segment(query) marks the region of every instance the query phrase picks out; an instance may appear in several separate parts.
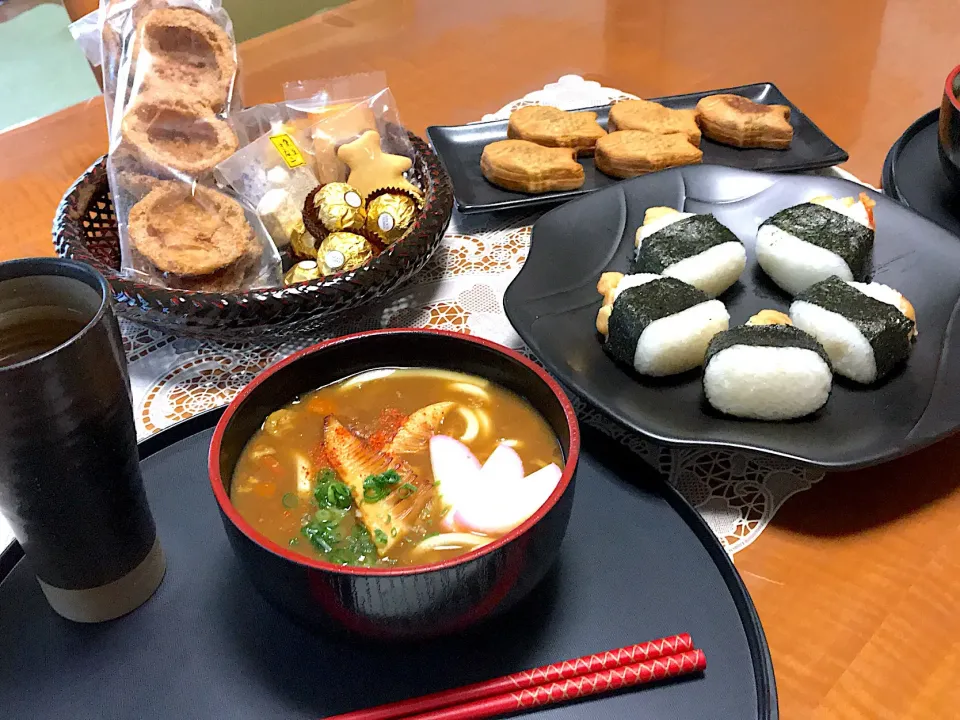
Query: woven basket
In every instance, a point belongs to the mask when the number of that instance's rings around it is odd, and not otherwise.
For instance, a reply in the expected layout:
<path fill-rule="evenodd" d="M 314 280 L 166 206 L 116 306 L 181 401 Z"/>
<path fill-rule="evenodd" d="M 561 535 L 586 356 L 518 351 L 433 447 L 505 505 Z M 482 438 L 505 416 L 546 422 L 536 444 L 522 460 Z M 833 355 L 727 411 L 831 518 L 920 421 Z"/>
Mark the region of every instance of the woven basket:
<path fill-rule="evenodd" d="M 107 180 L 105 157 L 101 158 L 71 186 L 58 207 L 53 226 L 54 243 L 58 254 L 88 263 L 104 275 L 113 289 L 116 314 L 126 319 L 180 335 L 231 342 L 267 337 L 278 339 L 315 334 L 333 316 L 383 296 L 417 273 L 436 250 L 450 221 L 453 204 L 452 186 L 438 159 L 425 141 L 410 133 L 414 150 L 413 181 L 424 190 L 425 207 L 409 233 L 359 270 L 288 287 L 229 293 L 172 290 L 131 280 L 120 275 L 120 249 L 117 222 Z"/>

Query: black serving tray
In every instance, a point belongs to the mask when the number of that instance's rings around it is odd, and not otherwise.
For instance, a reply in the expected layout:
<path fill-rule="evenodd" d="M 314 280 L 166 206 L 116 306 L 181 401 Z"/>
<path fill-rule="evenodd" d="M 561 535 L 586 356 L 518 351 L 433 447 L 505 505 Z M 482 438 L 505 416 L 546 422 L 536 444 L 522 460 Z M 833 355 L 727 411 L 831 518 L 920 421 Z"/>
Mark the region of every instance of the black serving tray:
<path fill-rule="evenodd" d="M 956 235 L 960 235 L 960 190 L 952 184 L 943 170 L 938 154 L 938 129 L 939 109 L 934 109 L 915 121 L 894 144 L 886 156 L 882 173 L 882 188 L 884 193 L 940 225 Z"/>
<path fill-rule="evenodd" d="M 960 303 L 960 244 L 956 237 L 897 202 L 850 181 L 810 175 L 766 174 L 715 166 L 689 166 L 636 178 L 553 209 L 534 224 L 528 259 L 504 295 L 504 310 L 521 338 L 559 381 L 623 424 L 662 443 L 722 447 L 767 453 L 831 469 L 847 469 L 874 464 L 922 448 L 960 428 L 960 358 L 956 334 Z M 831 398 L 823 409 L 803 419 L 779 423 L 737 419 L 714 411 L 704 400 L 699 370 L 661 379 L 644 378 L 615 363 L 602 349 L 594 323 L 602 300 L 595 288 L 600 274 L 609 270 L 629 272 L 636 231 L 650 206 L 668 206 L 692 213 L 711 213 L 745 243 L 748 264 L 738 283 L 718 298 L 725 303 L 734 327 L 764 308 L 786 311 L 792 299 L 767 278 L 756 262 L 754 246 L 758 224 L 778 211 L 820 195 L 855 196 L 864 191 L 877 201 L 872 279 L 898 289 L 915 305 L 919 335 L 908 361 L 880 383 L 867 387 L 835 377 Z"/>
<path fill-rule="evenodd" d="M 592 157 L 579 158 L 585 169 L 585 184 L 577 190 L 535 194 L 518 193 L 497 187 L 484 178 L 480 169 L 480 159 L 484 145 L 507 138 L 507 121 L 495 121 L 459 126 L 432 126 L 427 129 L 427 135 L 452 180 L 457 207 L 463 213 L 475 213 L 524 207 L 563 201 L 616 184 L 619 180 L 606 175 L 596 169 Z M 704 164 L 714 164 L 761 171 L 791 171 L 823 168 L 846 162 L 848 154 L 829 138 L 772 83 L 758 83 L 741 86 L 652 99 L 673 109 L 694 108 L 699 100 L 709 95 L 727 93 L 743 96 L 759 103 L 788 105 L 791 109 L 791 123 L 794 129 L 794 140 L 788 150 L 755 149 L 740 149 L 716 143 L 704 137 L 701 144 Z M 597 111 L 599 123 L 606 127 L 610 105 L 584 109 Z"/>
<path fill-rule="evenodd" d="M 332 640 L 312 634 L 287 619 L 256 594 L 230 550 L 206 476 L 206 455 L 212 428 L 221 411 L 213 411 L 164 431 L 141 444 L 142 470 L 169 566 L 162 586 L 150 601 L 127 617 L 101 625 L 77 625 L 58 617 L 48 607 L 26 561 L 16 562 L 0 584 L 0 709 L 9 718 L 151 718 L 312 719 L 467 683 L 571 657 L 680 632 L 690 632 L 709 660 L 704 676 L 541 711 L 536 718 L 665 718 L 699 720 L 703 718 L 771 719 L 779 717 L 770 655 L 754 607 L 728 556 L 708 527 L 683 498 L 624 448 L 587 430 L 583 448 L 575 507 L 558 565 L 526 601 L 502 618 L 457 637 L 415 645 L 383 645 Z"/>

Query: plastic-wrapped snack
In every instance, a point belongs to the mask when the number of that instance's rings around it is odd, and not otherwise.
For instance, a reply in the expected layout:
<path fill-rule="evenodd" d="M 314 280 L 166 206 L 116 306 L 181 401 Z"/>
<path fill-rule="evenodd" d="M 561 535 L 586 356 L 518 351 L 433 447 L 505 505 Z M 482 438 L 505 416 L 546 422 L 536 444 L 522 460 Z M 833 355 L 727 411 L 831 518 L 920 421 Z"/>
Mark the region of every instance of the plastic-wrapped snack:
<path fill-rule="evenodd" d="M 121 241 L 121 268 L 137 280 L 183 289 L 229 291 L 281 284 L 280 257 L 258 216 L 240 202 L 213 188 L 213 169 L 236 152 L 241 142 L 226 118 L 238 96 L 236 92 L 237 57 L 231 22 L 218 0 L 101 0 L 103 80 L 110 144 L 107 166 Z"/>
<path fill-rule="evenodd" d="M 343 146 L 366 139 L 365 149 L 374 132 L 378 137 L 379 153 L 391 168 L 399 168 L 394 185 L 404 185 L 409 179 L 409 169 L 414 158 L 413 148 L 396 108 L 396 103 L 388 87 L 384 73 L 376 72 L 328 79 L 299 81 L 284 85 L 284 97 L 291 108 L 309 113 L 316 121 L 310 128 L 311 149 L 318 179 L 321 183 L 338 182 L 349 182 L 356 187 L 358 183 L 351 168 L 340 152 Z M 357 187 L 365 195 L 378 188 Z M 418 187 L 411 185 L 412 192 L 421 192 Z"/>
<path fill-rule="evenodd" d="M 142 263 L 149 263 L 168 287 L 212 291 L 229 291 L 244 286 L 254 287 L 279 284 L 279 262 L 263 262 L 265 247 L 258 237 L 245 209 L 235 200 L 217 191 L 200 186 L 191 189 L 182 183 L 160 181 L 131 209 L 128 227 L 130 250 Z"/>
<path fill-rule="evenodd" d="M 284 102 L 279 103 L 261 104 L 231 113 L 229 121 L 237 136 L 241 147 L 245 147 L 266 134 L 278 132 L 278 127 L 295 138 L 298 144 L 309 144 L 309 136 L 305 133 L 315 121 L 311 114 L 297 109 Z"/>
<path fill-rule="evenodd" d="M 205 105 L 187 98 L 155 97 L 144 95 L 131 104 L 122 121 L 119 142 L 114 150 L 115 160 L 123 160 L 123 154 L 131 165 L 139 164 L 143 171 L 161 177 L 178 177 L 182 175 L 200 178 L 213 170 L 216 165 L 236 152 L 239 141 L 228 123 L 218 117 Z"/>
<path fill-rule="evenodd" d="M 104 98 L 107 114 L 108 129 L 113 137 L 115 126 L 121 122 L 130 103 L 139 96 L 150 94 L 153 98 L 168 97 L 199 102 L 218 114 L 227 114 L 233 105 L 240 106 L 236 84 L 237 72 L 237 56 L 231 21 L 219 0 L 100 0 L 101 46 Z"/>
<path fill-rule="evenodd" d="M 137 27 L 134 39 L 132 62 L 136 65 L 134 84 L 139 90 L 138 95 L 147 95 L 154 99 L 164 97 L 180 99 L 186 96 L 216 112 L 225 112 L 231 103 L 237 71 L 236 48 L 228 18 L 223 25 L 217 22 L 215 3 L 198 2 L 196 10 L 189 7 L 159 7 L 148 13 Z"/>
<path fill-rule="evenodd" d="M 292 244 L 299 248 L 302 239 L 308 244 L 313 244 L 309 238 L 302 238 L 306 231 L 301 213 L 305 197 L 318 184 L 315 175 L 300 147 L 289 123 L 290 118 L 277 106 L 266 106 L 275 111 L 273 121 L 267 121 L 266 132 L 217 166 L 215 176 L 224 185 L 229 187 L 244 201 L 255 209 L 277 248 L 282 249 Z M 247 122 L 244 132 L 249 132 L 255 127 Z M 266 120 L 267 113 L 260 112 L 261 120 Z"/>

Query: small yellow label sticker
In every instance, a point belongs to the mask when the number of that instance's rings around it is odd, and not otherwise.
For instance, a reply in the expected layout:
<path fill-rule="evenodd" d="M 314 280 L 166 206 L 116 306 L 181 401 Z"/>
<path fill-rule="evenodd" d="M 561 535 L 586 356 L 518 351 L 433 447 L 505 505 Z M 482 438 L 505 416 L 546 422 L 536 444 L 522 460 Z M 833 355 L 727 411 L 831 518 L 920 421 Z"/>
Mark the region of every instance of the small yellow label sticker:
<path fill-rule="evenodd" d="M 270 136 L 271 141 L 289 168 L 293 168 L 305 165 L 306 161 L 295 143 L 289 135 L 285 133 L 281 133 Z"/>

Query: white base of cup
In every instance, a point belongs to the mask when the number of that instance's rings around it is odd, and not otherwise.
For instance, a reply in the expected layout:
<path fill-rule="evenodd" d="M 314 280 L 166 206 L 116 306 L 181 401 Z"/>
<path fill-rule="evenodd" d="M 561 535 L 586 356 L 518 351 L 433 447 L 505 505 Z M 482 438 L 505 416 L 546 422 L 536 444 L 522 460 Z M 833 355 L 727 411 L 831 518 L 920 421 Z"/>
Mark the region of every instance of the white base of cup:
<path fill-rule="evenodd" d="M 52 608 L 64 618 L 80 623 L 97 623 L 114 619 L 131 612 L 148 600 L 155 592 L 164 576 L 166 568 L 165 557 L 158 538 L 142 562 L 126 575 L 114 581 L 98 587 L 80 590 L 59 588 L 48 584 L 37 578 L 41 588 Z"/>

